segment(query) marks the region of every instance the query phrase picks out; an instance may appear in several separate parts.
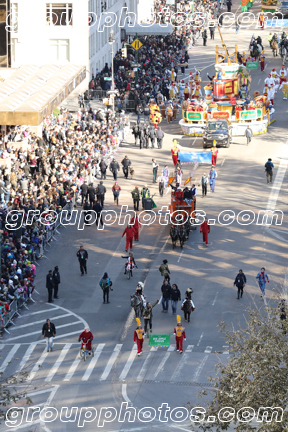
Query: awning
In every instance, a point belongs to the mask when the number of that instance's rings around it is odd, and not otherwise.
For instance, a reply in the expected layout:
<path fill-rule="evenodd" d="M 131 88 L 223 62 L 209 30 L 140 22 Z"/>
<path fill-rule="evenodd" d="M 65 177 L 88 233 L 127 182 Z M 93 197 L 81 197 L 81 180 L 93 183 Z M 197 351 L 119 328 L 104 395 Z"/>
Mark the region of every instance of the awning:
<path fill-rule="evenodd" d="M 25 65 L 16 70 L 6 79 L 0 83 L 0 124 L 5 125 L 26 125 L 37 126 L 59 106 L 64 99 L 86 78 L 86 67 L 70 64 L 61 67 L 56 65 L 50 64 L 40 67 L 29 65 Z"/>
<path fill-rule="evenodd" d="M 127 36 L 136 36 L 136 33 L 138 37 L 145 36 L 165 36 L 171 34 L 172 34 L 173 30 L 174 30 L 172 25 L 170 24 L 165 25 L 155 24 L 150 25 L 144 24 L 135 24 L 134 26 L 130 26 L 126 23 L 124 27 Z"/>

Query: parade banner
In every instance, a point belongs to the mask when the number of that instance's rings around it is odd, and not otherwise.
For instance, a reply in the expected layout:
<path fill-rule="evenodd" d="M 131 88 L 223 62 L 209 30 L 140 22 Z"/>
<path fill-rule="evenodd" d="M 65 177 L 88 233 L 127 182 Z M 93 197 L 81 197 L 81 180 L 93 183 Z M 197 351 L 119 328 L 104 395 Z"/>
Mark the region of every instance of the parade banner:
<path fill-rule="evenodd" d="M 258 69 L 258 62 L 247 62 L 246 64 L 246 68 L 249 69 Z"/>
<path fill-rule="evenodd" d="M 149 347 L 169 347 L 170 345 L 170 335 L 155 335 L 155 334 L 149 336 Z"/>
<path fill-rule="evenodd" d="M 212 118 L 215 119 L 225 119 L 229 120 L 230 118 L 230 112 L 226 111 L 213 111 L 212 114 Z"/>
<path fill-rule="evenodd" d="M 257 110 L 246 110 L 248 111 L 244 111 L 240 112 L 240 119 L 243 120 L 249 120 L 256 119 L 257 117 Z"/>
<path fill-rule="evenodd" d="M 179 152 L 178 154 L 178 158 L 182 164 L 190 163 L 204 163 L 211 164 L 212 162 L 212 154 L 211 150 L 206 152 L 201 152 L 185 153 Z"/>

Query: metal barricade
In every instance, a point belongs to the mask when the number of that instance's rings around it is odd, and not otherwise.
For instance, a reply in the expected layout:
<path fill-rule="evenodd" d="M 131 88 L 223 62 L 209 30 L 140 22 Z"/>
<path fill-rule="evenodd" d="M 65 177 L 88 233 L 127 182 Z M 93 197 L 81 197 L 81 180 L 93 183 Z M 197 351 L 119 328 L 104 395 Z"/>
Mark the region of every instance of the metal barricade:
<path fill-rule="evenodd" d="M 100 89 L 97 89 L 93 90 L 89 90 L 90 95 L 91 95 L 94 100 L 101 100 L 106 97 L 107 91 L 105 90 Z"/>
<path fill-rule="evenodd" d="M 6 327 L 10 324 L 13 324 L 15 327 L 15 323 L 13 321 L 13 319 L 16 314 L 19 316 L 21 315 L 18 312 L 17 300 L 14 300 L 10 303 L 9 308 L 9 312 L 3 318 L 3 322 L 2 326 L 6 332 L 10 334 Z"/>

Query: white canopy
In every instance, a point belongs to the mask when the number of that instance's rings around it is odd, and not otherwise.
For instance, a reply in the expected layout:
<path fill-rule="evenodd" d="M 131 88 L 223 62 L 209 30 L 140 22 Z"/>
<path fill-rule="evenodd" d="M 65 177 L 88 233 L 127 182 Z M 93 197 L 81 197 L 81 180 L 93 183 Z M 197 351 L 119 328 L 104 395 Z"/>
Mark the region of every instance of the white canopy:
<path fill-rule="evenodd" d="M 134 26 L 130 26 L 126 23 L 124 27 L 127 36 L 136 36 L 136 33 L 138 37 L 145 36 L 165 36 L 173 33 L 173 26 L 170 24 L 165 25 L 155 24 L 150 25 L 144 24 L 135 24 Z"/>

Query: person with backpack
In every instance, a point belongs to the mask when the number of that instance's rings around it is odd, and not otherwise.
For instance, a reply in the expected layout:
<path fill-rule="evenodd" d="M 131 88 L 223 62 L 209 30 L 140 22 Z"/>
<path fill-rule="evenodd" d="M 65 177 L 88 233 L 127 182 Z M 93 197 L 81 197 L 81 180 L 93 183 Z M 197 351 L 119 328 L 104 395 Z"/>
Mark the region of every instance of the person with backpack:
<path fill-rule="evenodd" d="M 109 301 L 109 291 L 112 290 L 110 291 L 114 290 L 110 287 L 112 287 L 112 282 L 109 278 L 107 272 L 105 272 L 99 284 L 103 291 L 103 304 L 105 304 L 105 300 L 107 299 L 107 303 L 111 303 Z"/>
<path fill-rule="evenodd" d="M 186 322 L 187 320 L 189 324 L 190 322 L 190 318 L 191 312 L 195 310 L 195 307 L 193 302 L 192 299 L 187 296 L 186 297 L 183 302 L 181 307 L 181 311 L 182 309 L 184 313 L 184 318 Z"/>
<path fill-rule="evenodd" d="M 267 183 L 272 183 L 273 173 L 273 172 L 272 168 L 274 168 L 274 163 L 273 165 L 272 160 L 273 159 L 269 158 L 265 165 L 265 169 L 267 178 Z"/>

